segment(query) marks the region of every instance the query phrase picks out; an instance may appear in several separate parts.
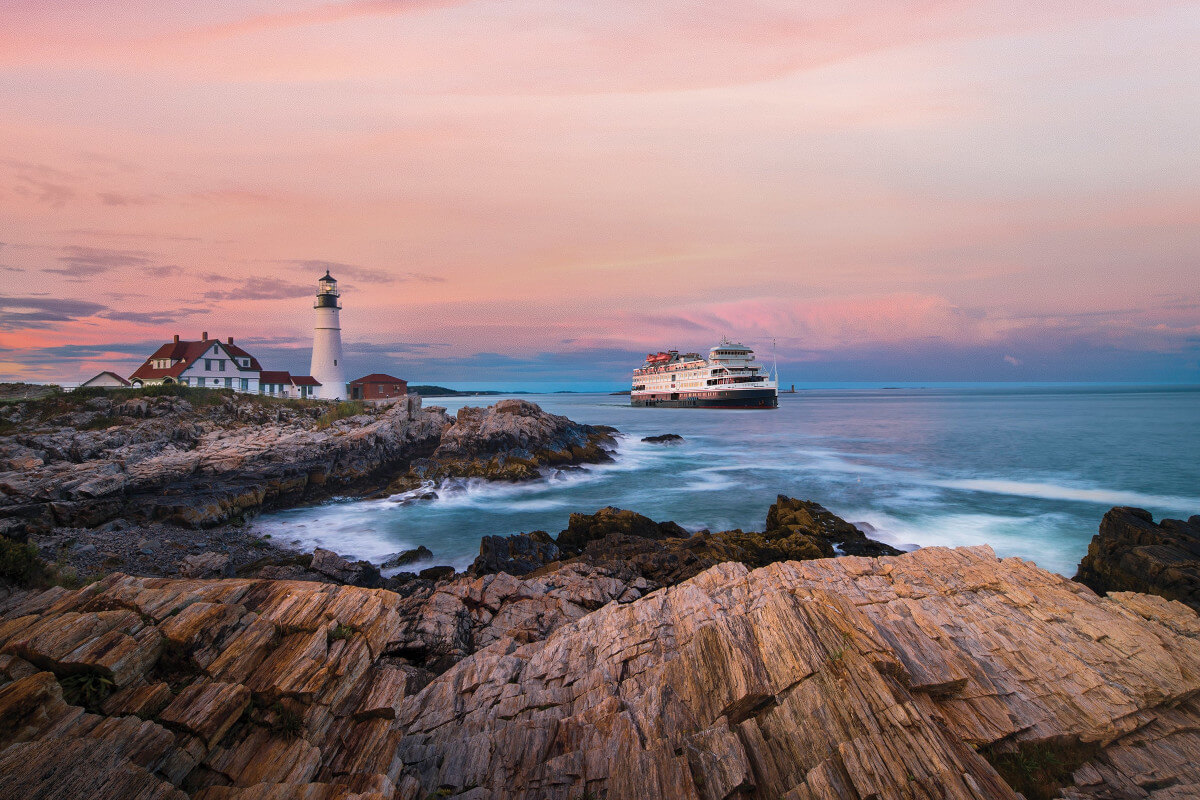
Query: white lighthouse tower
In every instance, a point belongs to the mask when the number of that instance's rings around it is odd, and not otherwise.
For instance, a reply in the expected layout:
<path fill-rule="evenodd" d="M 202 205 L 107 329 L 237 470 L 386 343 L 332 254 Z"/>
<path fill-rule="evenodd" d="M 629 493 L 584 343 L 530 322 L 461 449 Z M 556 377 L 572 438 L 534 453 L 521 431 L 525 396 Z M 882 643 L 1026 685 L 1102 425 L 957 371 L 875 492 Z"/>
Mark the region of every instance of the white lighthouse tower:
<path fill-rule="evenodd" d="M 344 373 L 339 314 L 341 308 L 337 283 L 328 272 L 319 280 L 315 304 L 316 316 L 310 373 L 321 385 L 317 390 L 317 397 L 323 399 L 346 399 L 346 381 Z"/>

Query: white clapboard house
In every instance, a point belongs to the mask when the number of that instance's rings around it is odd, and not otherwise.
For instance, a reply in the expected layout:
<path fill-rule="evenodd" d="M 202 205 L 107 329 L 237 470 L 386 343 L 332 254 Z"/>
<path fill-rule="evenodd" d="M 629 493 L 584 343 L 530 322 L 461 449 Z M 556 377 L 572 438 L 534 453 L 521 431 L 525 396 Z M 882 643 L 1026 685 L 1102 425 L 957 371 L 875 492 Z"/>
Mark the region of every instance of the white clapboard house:
<path fill-rule="evenodd" d="M 311 397 L 317 384 L 312 378 L 305 376 L 288 376 L 287 391 L 281 391 L 281 382 L 273 379 L 281 373 L 265 372 L 256 358 L 235 344 L 232 337 L 224 341 L 210 338 L 205 331 L 199 341 L 184 341 L 176 334 L 173 340 L 160 346 L 129 378 L 131 384 L 136 387 L 167 384 L 175 384 L 205 388 L 229 388 L 237 392 L 292 397 Z M 264 377 L 272 379 L 264 382 Z"/>

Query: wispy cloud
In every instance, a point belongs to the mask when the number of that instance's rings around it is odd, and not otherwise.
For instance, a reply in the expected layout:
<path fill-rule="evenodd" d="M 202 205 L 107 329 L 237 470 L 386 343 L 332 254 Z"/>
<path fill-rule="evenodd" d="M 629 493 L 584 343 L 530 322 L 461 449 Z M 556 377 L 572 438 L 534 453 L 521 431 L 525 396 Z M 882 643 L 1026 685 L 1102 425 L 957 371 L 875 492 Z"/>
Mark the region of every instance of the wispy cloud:
<path fill-rule="evenodd" d="M 12 192 L 17 196 L 59 209 L 77 195 L 73 186 L 77 176 L 69 172 L 45 164 L 10 158 L 0 158 L 0 167 L 6 168 L 10 173 L 14 182 L 11 187 Z"/>
<path fill-rule="evenodd" d="M 110 310 L 105 312 L 100 316 L 115 321 L 137 323 L 137 324 L 159 326 L 172 324 L 187 318 L 207 313 L 208 309 L 200 308 L 180 308 L 172 310 L 132 311 L 122 311 Z"/>
<path fill-rule="evenodd" d="M 348 277 L 374 284 L 391 284 L 401 282 L 441 283 L 446 279 L 436 275 L 403 270 L 391 270 L 359 266 L 340 262 L 317 259 L 290 259 L 279 262 L 294 265 L 306 273 L 312 273 L 318 277 L 327 270 L 334 278 Z"/>
<path fill-rule="evenodd" d="M 100 192 L 97 196 L 104 205 L 109 206 L 131 206 L 146 205 L 162 198 L 160 196 L 151 194 L 134 194 L 115 192 Z"/>
<path fill-rule="evenodd" d="M 151 266 L 154 262 L 151 254 L 143 251 L 119 250 L 72 245 L 63 248 L 63 255 L 58 257 L 58 261 L 66 266 L 59 268 L 43 268 L 43 272 L 67 276 L 71 280 L 78 282 L 114 269 Z"/>
<path fill-rule="evenodd" d="M 313 286 L 282 282 L 276 279 L 256 276 L 241 280 L 235 288 L 206 291 L 203 296 L 210 300 L 271 300 L 297 298 L 314 294 Z"/>
<path fill-rule="evenodd" d="M 13 330 L 50 327 L 57 323 L 64 323 L 94 316 L 108 309 L 105 305 L 89 301 L 42 297 L 0 297 L 0 325 L 0 329 Z"/>

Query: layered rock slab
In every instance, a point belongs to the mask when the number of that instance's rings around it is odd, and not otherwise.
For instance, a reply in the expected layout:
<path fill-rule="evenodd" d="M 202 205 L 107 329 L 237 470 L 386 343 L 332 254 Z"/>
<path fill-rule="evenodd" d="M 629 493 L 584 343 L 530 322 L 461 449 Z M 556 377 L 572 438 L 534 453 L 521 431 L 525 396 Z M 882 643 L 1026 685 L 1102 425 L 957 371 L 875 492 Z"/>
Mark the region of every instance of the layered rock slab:
<path fill-rule="evenodd" d="M 443 584 L 425 596 L 298 581 L 149 579 L 114 576 L 84 589 L 12 595 L 0 605 L 0 786 L 66 798 L 84 770 L 99 776 L 92 797 L 251 799 L 258 798 L 582 798 L 1005 798 L 1016 796 L 980 753 L 1058 742 L 1092 742 L 1096 756 L 1077 769 L 1071 798 L 1182 797 L 1197 783 L 1196 731 L 1200 729 L 1200 622 L 1190 608 L 1158 597 L 1124 593 L 1101 599 L 1085 587 L 1016 559 L 998 560 L 988 548 L 930 549 L 900 556 L 778 563 L 755 571 L 725 563 L 677 586 L 650 593 L 585 564 L 524 580 L 501 574 Z M 109 697 L 64 696 L 63 687 L 83 676 L 111 676 L 96 644 L 116 636 L 155 643 L 156 660 L 129 659 Z M 458 647 L 458 663 L 431 681 L 410 663 L 419 649 Z"/>
<path fill-rule="evenodd" d="M 397 722 L 406 733 L 400 752 L 424 790 L 479 785 L 496 797 L 532 798 L 594 796 L 712 798 L 1015 797 L 975 748 L 1014 747 L 1025 741 L 1083 740 L 1106 745 L 1151 725 L 1166 709 L 1200 690 L 1200 656 L 1183 607 L 1136 610 L 1015 558 L 999 562 L 987 547 L 956 550 L 930 549 L 894 558 L 854 558 L 778 564 L 753 571 L 728 563 L 627 606 L 607 606 L 531 645 L 498 643 L 465 660 L 402 705 Z M 1159 771 L 1185 779 L 1189 758 L 1164 758 Z M 1176 711 L 1194 724 L 1200 720 L 1182 705 Z"/>

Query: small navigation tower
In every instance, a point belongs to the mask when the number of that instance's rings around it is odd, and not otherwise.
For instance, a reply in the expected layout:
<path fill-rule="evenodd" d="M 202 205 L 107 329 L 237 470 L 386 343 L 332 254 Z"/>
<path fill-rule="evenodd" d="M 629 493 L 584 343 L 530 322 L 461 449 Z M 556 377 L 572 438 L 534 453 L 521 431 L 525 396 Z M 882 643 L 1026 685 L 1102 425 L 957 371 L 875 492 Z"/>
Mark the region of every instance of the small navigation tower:
<path fill-rule="evenodd" d="M 344 373 L 339 314 L 341 308 L 337 283 L 327 270 L 325 275 L 319 279 L 315 305 L 316 314 L 310 375 L 321 384 L 316 393 L 320 399 L 346 399 L 346 381 Z"/>

